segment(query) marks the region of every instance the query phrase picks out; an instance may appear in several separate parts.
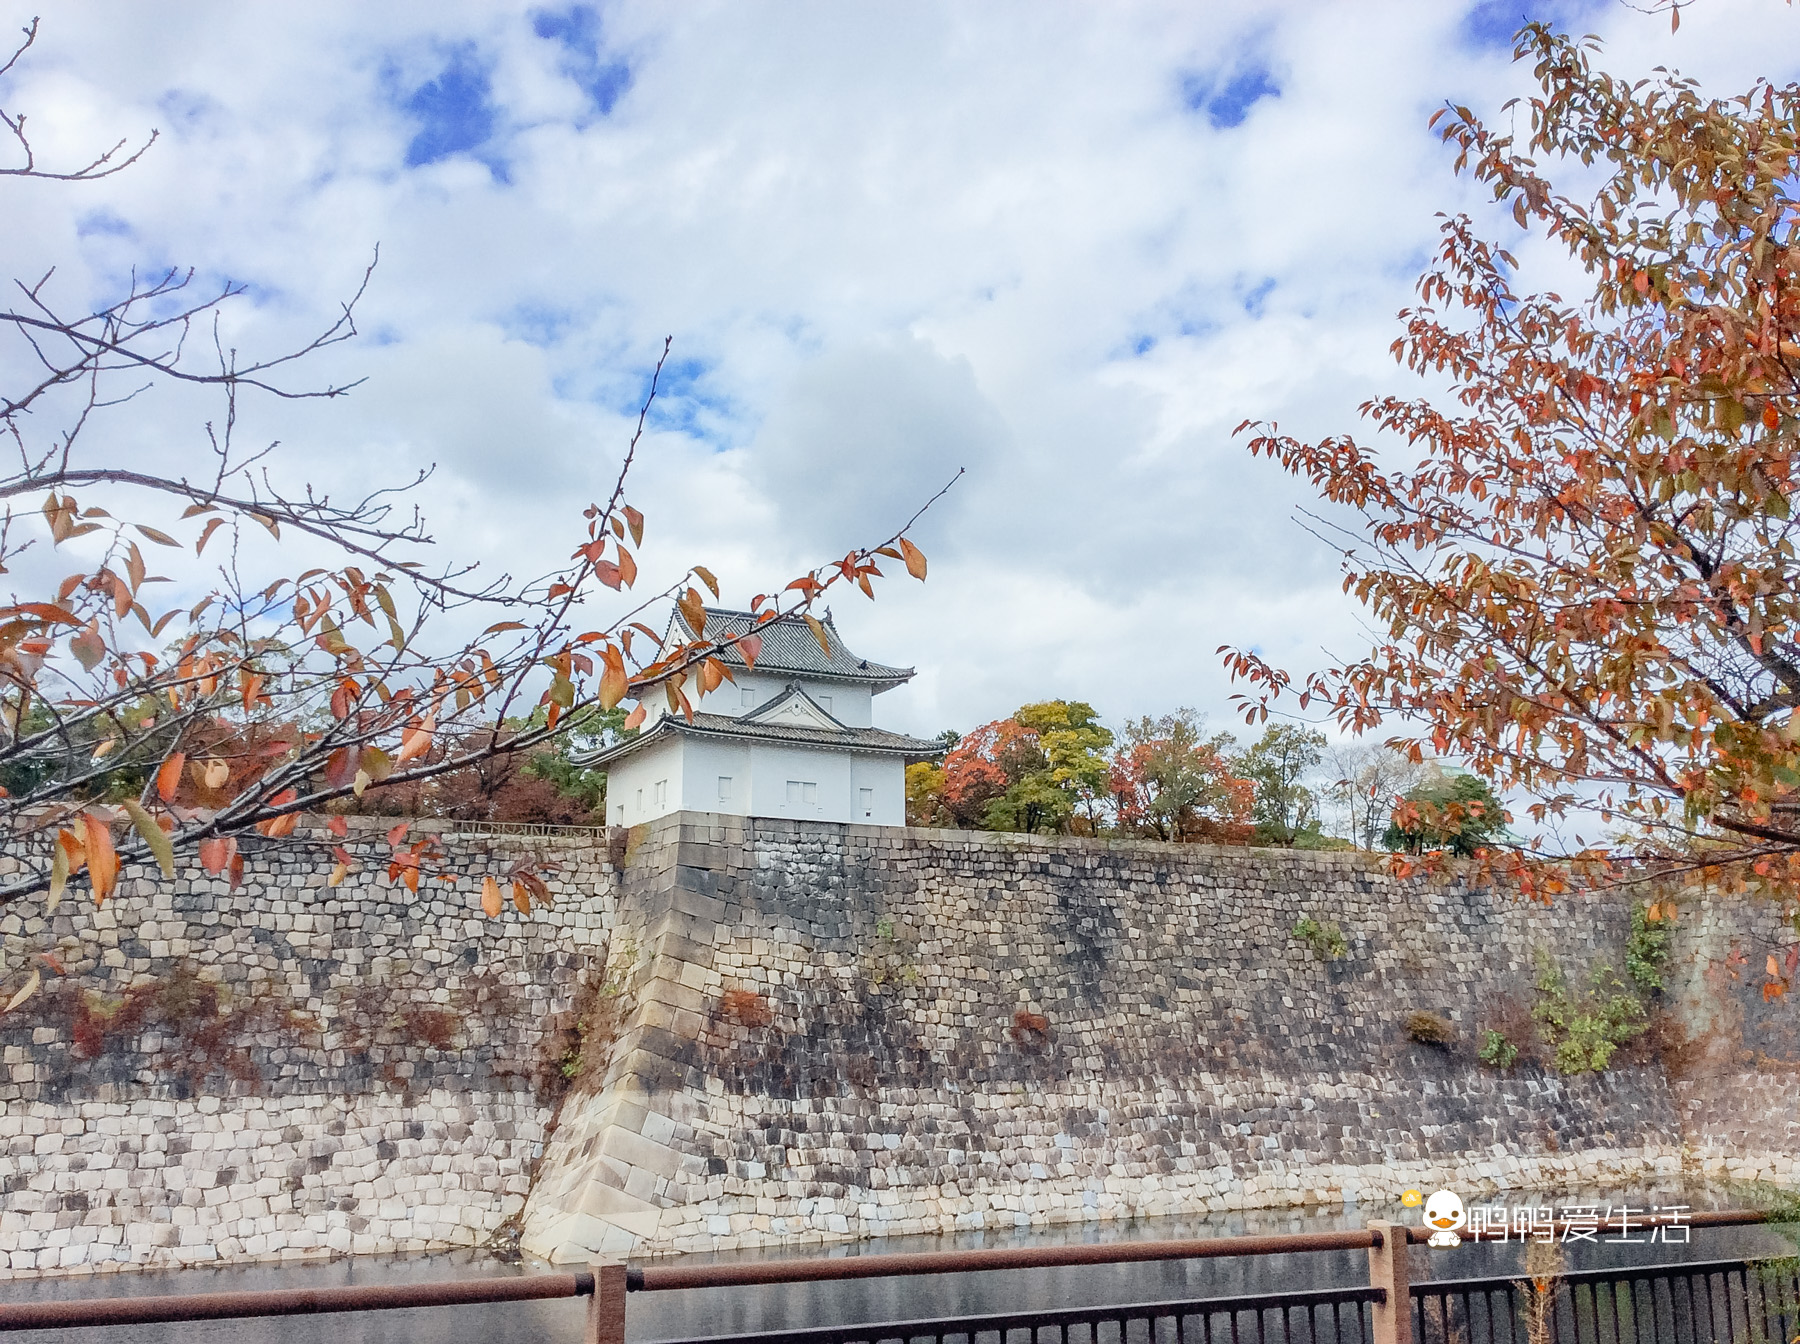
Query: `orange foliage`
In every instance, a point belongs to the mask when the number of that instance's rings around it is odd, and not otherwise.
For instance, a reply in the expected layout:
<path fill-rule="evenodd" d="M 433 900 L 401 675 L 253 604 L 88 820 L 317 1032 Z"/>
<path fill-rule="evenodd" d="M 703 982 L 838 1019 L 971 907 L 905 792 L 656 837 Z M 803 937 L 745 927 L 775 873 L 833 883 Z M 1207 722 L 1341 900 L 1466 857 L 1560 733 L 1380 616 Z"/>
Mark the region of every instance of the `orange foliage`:
<path fill-rule="evenodd" d="M 1003 794 L 1024 772 L 1043 762 L 1037 732 L 1010 718 L 985 723 L 965 734 L 945 758 L 941 800 L 960 826 L 979 826 L 986 804 Z"/>
<path fill-rule="evenodd" d="M 1494 846 L 1476 862 L 1546 900 L 1576 872 L 1601 881 L 1625 868 L 1789 895 L 1800 893 L 1800 537 L 1792 504 L 1800 482 L 1800 85 L 1759 82 L 1739 98 L 1704 100 L 1690 82 L 1664 73 L 1635 84 L 1593 70 L 1588 46 L 1533 23 L 1518 34 L 1515 56 L 1532 64 L 1542 93 L 1493 130 L 1463 107 L 1442 108 L 1433 119 L 1457 161 L 1509 208 L 1514 223 L 1567 250 L 1591 285 L 1576 301 L 1521 286 L 1518 262 L 1463 215 L 1450 218 L 1393 353 L 1410 371 L 1453 384 L 1450 398 L 1381 396 L 1362 410 L 1393 451 L 1336 436 L 1310 443 L 1246 421 L 1251 453 L 1270 457 L 1366 522 L 1346 551 L 1344 585 L 1385 634 L 1365 656 L 1298 679 L 1252 652 L 1222 649 L 1252 721 L 1285 695 L 1356 733 L 1398 718 L 1416 726 L 1395 747 L 1458 757 L 1500 788 L 1532 794 L 1532 821 L 1590 811 L 1589 831 L 1633 827 L 1629 850 L 1577 845 L 1554 857 Z M 1597 164 L 1597 190 L 1583 202 L 1557 191 L 1547 171 Z"/>

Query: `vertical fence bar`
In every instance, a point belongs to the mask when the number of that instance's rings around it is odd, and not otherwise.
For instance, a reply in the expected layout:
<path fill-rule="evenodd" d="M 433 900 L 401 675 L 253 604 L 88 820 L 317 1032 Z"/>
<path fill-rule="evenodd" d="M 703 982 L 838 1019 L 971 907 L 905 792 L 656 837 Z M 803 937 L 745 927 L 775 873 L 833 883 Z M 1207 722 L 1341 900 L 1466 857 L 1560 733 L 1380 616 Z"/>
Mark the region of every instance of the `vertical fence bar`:
<path fill-rule="evenodd" d="M 624 1344 L 627 1293 L 626 1268 L 623 1264 L 595 1260 L 590 1267 L 594 1276 L 594 1290 L 588 1306 L 583 1344 Z"/>
<path fill-rule="evenodd" d="M 1366 1225 L 1378 1240 L 1369 1250 L 1369 1281 L 1371 1286 L 1384 1290 L 1386 1300 L 1372 1304 L 1372 1344 L 1414 1344 L 1411 1285 L 1408 1264 L 1409 1233 L 1406 1227 L 1383 1220 L 1372 1220 Z"/>

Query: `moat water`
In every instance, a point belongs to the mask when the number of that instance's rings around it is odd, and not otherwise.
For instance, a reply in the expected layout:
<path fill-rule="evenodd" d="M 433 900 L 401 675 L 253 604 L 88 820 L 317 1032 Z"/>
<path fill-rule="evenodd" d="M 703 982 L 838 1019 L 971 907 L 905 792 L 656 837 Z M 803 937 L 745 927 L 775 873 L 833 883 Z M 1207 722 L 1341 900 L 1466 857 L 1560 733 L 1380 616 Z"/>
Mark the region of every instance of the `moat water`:
<path fill-rule="evenodd" d="M 1177 1300 L 1367 1283 L 1367 1252 L 1343 1251 L 1267 1256 L 634 1294 L 628 1310 L 627 1339 L 648 1342 L 856 1322 L 893 1321 L 1063 1306 Z M 577 1344 L 582 1335 L 583 1301 L 564 1300 L 476 1306 L 11 1335 L 22 1344 L 100 1344 L 365 1344 Z M 405 1256 L 354 1257 L 319 1263 L 111 1273 L 0 1281 L 0 1302 L 407 1282 L 547 1272 L 550 1265 L 469 1251 Z M 1370 1217 L 1417 1223 L 1417 1212 L 1364 1204 L 1330 1209 L 1276 1210 L 918 1237 L 684 1257 L 682 1263 L 740 1263 L 748 1260 L 1334 1230 L 1361 1227 Z M 1691 1228 L 1688 1241 L 1621 1243 L 1615 1230 L 1566 1247 L 1569 1269 L 1794 1253 L 1794 1242 L 1774 1228 Z M 1483 1204 L 1550 1205 L 1742 1207 L 1743 1197 L 1726 1190 L 1586 1191 L 1552 1197 L 1543 1191 L 1483 1198 Z M 1414 1279 L 1475 1277 L 1516 1272 L 1523 1258 L 1520 1244 L 1480 1243 L 1440 1252 L 1415 1247 Z"/>

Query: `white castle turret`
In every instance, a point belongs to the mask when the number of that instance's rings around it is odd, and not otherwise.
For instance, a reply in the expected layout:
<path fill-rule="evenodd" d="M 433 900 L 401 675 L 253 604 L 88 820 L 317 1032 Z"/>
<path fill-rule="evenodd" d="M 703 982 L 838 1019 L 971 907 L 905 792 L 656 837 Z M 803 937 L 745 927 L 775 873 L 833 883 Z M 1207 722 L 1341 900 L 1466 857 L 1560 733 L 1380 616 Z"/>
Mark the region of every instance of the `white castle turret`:
<path fill-rule="evenodd" d="M 681 810 L 749 816 L 900 826 L 905 822 L 904 772 L 907 761 L 934 757 L 940 749 L 935 743 L 876 728 L 872 723 L 872 697 L 908 681 L 915 671 L 863 660 L 845 648 L 828 612 L 823 622 L 830 651 L 823 649 L 803 619 L 786 618 L 757 625 L 751 612 L 706 609 L 706 637 L 714 641 L 755 630 L 763 642 L 752 669 L 734 647 L 721 655 L 736 677 L 693 701 L 694 718 L 658 711 L 637 736 L 596 753 L 587 763 L 607 770 L 607 818 L 612 824 L 633 825 Z"/>

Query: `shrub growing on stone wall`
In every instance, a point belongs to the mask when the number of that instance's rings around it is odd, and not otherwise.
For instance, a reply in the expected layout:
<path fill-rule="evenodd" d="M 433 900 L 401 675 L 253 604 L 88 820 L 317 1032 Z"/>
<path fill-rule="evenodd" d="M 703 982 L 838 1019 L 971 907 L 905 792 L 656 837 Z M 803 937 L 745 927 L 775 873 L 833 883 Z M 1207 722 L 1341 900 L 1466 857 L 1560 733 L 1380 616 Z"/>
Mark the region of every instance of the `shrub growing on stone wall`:
<path fill-rule="evenodd" d="M 1310 916 L 1306 916 L 1297 921 L 1291 932 L 1293 937 L 1307 944 L 1320 961 L 1336 961 L 1348 953 L 1347 942 L 1336 923 L 1321 923 Z"/>
<path fill-rule="evenodd" d="M 765 997 L 756 991 L 738 988 L 723 990 L 720 1003 L 720 1017 L 747 1028 L 766 1027 L 774 1021 L 774 1009 Z"/>
<path fill-rule="evenodd" d="M 146 980 L 113 997 L 83 990 L 69 983 L 61 994 L 46 995 L 39 1014 L 49 1020 L 64 1012 L 75 1058 L 92 1062 L 117 1049 L 136 1050 L 149 1041 L 156 1043 L 146 1059 L 152 1072 L 191 1090 L 221 1080 L 256 1085 L 261 1075 L 249 1049 L 261 1035 L 288 1043 L 299 1043 L 318 1034 L 318 1022 L 264 991 L 234 991 L 202 977 L 196 968 L 184 962 L 160 978 Z"/>
<path fill-rule="evenodd" d="M 1518 1058 L 1520 1053 L 1518 1046 L 1511 1042 L 1504 1033 L 1496 1029 L 1490 1028 L 1484 1032 L 1481 1046 L 1478 1051 L 1478 1059 L 1485 1064 L 1502 1071 L 1511 1068 Z"/>
<path fill-rule="evenodd" d="M 578 1085 L 603 1075 L 619 1028 L 621 1000 L 628 978 L 637 961 L 637 945 L 627 939 L 609 951 L 606 975 L 579 985 L 569 1015 L 569 1025 L 561 1038 L 561 1055 L 557 1058 L 555 1072 L 566 1085 Z"/>
<path fill-rule="evenodd" d="M 1018 1010 L 1013 1014 L 1011 1034 L 1015 1042 L 1027 1053 L 1039 1053 L 1048 1045 L 1050 1024 L 1049 1019 L 1046 1015 L 1025 1010 Z"/>
<path fill-rule="evenodd" d="M 1455 1042 L 1457 1035 L 1454 1025 L 1446 1019 L 1434 1013 L 1423 1010 L 1415 1010 L 1406 1019 L 1406 1030 L 1409 1037 L 1416 1042 L 1443 1047 L 1447 1047 Z"/>
<path fill-rule="evenodd" d="M 1642 1034 L 1649 1024 L 1645 1005 L 1612 966 L 1602 963 L 1594 965 L 1587 990 L 1573 994 L 1560 967 L 1540 950 L 1537 998 L 1531 1013 L 1540 1025 L 1558 1070 L 1566 1074 L 1605 1070 L 1618 1047 Z"/>
<path fill-rule="evenodd" d="M 1626 971 L 1641 993 L 1648 994 L 1658 992 L 1664 988 L 1662 973 L 1669 955 L 1670 938 L 1669 923 L 1666 919 L 1649 920 L 1647 909 L 1641 905 L 1632 907 L 1631 928 L 1626 947 Z"/>

